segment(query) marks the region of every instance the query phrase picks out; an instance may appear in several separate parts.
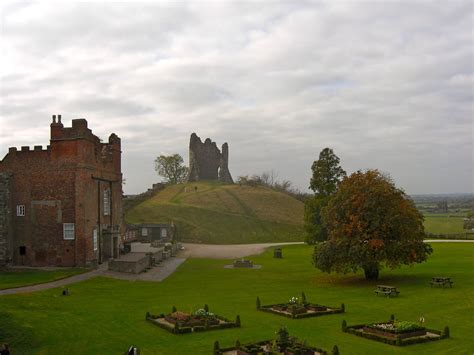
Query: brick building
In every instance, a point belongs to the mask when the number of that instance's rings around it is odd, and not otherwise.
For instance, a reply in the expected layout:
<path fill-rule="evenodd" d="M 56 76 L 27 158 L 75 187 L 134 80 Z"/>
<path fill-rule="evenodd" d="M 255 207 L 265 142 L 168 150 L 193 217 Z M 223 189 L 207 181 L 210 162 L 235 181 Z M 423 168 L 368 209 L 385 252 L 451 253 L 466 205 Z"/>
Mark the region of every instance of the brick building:
<path fill-rule="evenodd" d="M 61 115 L 54 116 L 50 126 L 51 132 L 50 145 L 43 150 L 42 146 L 24 147 L 19 150 L 11 148 L 0 163 L 0 264 L 11 263 L 19 265 L 44 266 L 48 265 L 65 266 L 93 266 L 118 255 L 120 239 L 123 231 L 122 201 L 121 142 L 118 136 L 112 133 L 105 144 L 88 128 L 86 119 L 72 119 L 72 127 L 64 127 L 61 121 Z"/>

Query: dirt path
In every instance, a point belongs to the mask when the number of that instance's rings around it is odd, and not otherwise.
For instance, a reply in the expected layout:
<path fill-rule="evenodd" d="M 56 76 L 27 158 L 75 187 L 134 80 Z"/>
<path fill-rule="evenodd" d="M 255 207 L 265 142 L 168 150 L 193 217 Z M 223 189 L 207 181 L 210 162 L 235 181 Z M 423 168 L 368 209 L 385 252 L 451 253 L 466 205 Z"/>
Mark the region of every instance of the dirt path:
<path fill-rule="evenodd" d="M 224 259 L 241 258 L 246 256 L 259 254 L 263 252 L 268 248 L 273 246 L 305 244 L 302 242 L 289 242 L 287 243 L 272 243 L 250 244 L 228 245 L 218 245 L 200 244 L 182 243 L 185 249 L 180 252 L 180 256 L 188 258 L 201 258 Z"/>
<path fill-rule="evenodd" d="M 102 269 L 98 269 L 92 271 L 73 276 L 59 280 L 46 283 L 15 288 L 10 289 L 0 290 L 0 295 L 6 295 L 24 293 L 36 292 L 58 287 L 63 287 L 68 285 L 86 280 L 98 276 L 100 276 L 103 271 Z"/>

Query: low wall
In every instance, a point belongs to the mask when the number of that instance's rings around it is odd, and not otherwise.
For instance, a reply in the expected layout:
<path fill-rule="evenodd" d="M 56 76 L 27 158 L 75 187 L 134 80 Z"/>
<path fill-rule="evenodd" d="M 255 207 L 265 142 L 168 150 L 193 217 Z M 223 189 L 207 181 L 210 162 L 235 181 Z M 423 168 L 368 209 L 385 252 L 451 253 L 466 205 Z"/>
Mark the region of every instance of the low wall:
<path fill-rule="evenodd" d="M 135 253 L 140 255 L 133 255 L 134 253 L 131 253 L 120 259 L 116 259 L 109 261 L 108 268 L 110 271 L 114 271 L 126 273 L 132 273 L 137 274 L 142 272 L 151 266 L 151 255 L 139 253 Z"/>

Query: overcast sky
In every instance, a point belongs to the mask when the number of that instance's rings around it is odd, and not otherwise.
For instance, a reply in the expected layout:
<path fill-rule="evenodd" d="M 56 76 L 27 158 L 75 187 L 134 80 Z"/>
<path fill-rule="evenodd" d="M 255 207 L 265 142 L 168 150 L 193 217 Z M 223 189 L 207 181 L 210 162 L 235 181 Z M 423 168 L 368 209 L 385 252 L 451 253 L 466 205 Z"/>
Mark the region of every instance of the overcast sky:
<path fill-rule="evenodd" d="M 391 174 L 397 185 L 412 193 L 473 192 L 473 142 L 474 138 L 473 117 L 473 1 L 415 1 L 258 2 L 241 2 L 83 3 L 74 4 L 13 2 L 2 5 L 1 23 L 0 160 L 14 146 L 48 144 L 51 114 L 62 114 L 66 127 L 75 118 L 86 118 L 94 133 L 105 140 L 113 131 L 122 138 L 122 162 L 126 193 L 139 193 L 161 179 L 154 170 L 154 158 L 161 154 L 180 153 L 188 163 L 189 135 L 195 131 L 203 140 L 210 136 L 219 146 L 228 141 L 230 153 L 229 167 L 233 177 L 273 170 L 303 190 L 308 188 L 312 163 L 324 147 L 332 147 L 347 172 L 374 167 Z"/>

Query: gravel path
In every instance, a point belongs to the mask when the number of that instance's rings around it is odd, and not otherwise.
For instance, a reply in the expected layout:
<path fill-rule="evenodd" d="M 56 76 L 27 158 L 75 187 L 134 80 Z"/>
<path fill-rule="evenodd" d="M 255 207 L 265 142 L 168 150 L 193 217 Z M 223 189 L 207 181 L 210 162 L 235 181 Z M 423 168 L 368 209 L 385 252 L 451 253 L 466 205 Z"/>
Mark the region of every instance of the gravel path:
<path fill-rule="evenodd" d="M 268 248 L 273 246 L 305 244 L 302 242 L 290 242 L 288 243 L 272 243 L 250 244 L 228 245 L 218 245 L 200 244 L 182 243 L 185 249 L 180 252 L 180 256 L 190 258 L 201 258 L 224 259 L 240 258 L 251 255 L 259 254 L 263 252 Z"/>

